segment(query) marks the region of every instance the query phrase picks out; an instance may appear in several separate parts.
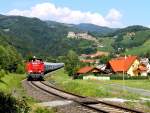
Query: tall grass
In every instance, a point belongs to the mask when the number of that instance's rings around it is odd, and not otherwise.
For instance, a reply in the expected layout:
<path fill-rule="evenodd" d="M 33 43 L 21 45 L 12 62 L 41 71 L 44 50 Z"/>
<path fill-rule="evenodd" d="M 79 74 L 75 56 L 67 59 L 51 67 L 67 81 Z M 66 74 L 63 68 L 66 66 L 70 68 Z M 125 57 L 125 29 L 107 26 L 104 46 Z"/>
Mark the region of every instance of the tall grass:
<path fill-rule="evenodd" d="M 65 73 L 63 69 L 59 69 L 61 70 L 55 71 L 51 76 L 50 75 L 47 79 L 51 82 L 55 83 L 58 87 L 62 88 L 67 91 L 72 92 L 76 94 L 83 95 L 83 96 L 100 97 L 115 97 L 131 99 L 135 99 L 139 98 L 139 95 L 134 96 L 136 95 L 132 93 L 129 93 L 129 92 L 119 89 L 118 89 L 115 87 L 110 87 L 106 84 L 109 84 L 110 81 L 99 81 L 93 80 L 95 81 L 91 80 L 74 80 Z"/>

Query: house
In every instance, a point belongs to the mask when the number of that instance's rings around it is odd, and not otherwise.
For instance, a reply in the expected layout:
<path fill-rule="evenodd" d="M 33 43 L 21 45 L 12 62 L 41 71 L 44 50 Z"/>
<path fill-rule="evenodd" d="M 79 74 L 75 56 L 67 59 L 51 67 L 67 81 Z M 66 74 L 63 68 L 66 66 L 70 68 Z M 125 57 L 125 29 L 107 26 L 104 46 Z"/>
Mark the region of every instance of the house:
<path fill-rule="evenodd" d="M 148 70 L 146 66 L 147 65 L 141 64 L 140 64 L 138 68 L 139 74 L 142 76 L 147 76 L 147 70 Z"/>
<path fill-rule="evenodd" d="M 108 52 L 98 51 L 94 54 L 89 55 L 91 56 L 89 57 L 94 58 L 105 56 L 108 56 L 110 54 Z"/>
<path fill-rule="evenodd" d="M 125 73 L 131 76 L 138 76 L 139 70 L 138 72 L 138 67 L 140 63 L 140 62 L 137 56 L 130 56 L 126 57 L 127 56 L 124 57 L 120 57 L 112 59 L 108 62 L 107 67 L 108 68 L 112 70 L 112 72 L 117 73 Z"/>
<path fill-rule="evenodd" d="M 95 52 L 97 53 L 91 54 L 81 54 L 81 57 L 86 58 L 95 58 L 104 56 L 108 56 L 109 54 L 109 52 L 99 51 Z"/>
<path fill-rule="evenodd" d="M 84 60 L 80 60 L 80 62 L 92 64 L 98 64 L 99 63 L 99 59 L 95 60 L 90 59 L 86 59 Z"/>
<path fill-rule="evenodd" d="M 106 69 L 106 64 L 102 64 L 95 67 L 103 71 Z"/>
<path fill-rule="evenodd" d="M 141 58 L 140 60 L 140 64 L 144 64 L 145 65 L 147 69 L 147 73 L 150 73 L 150 68 L 149 59 L 147 58 Z"/>
<path fill-rule="evenodd" d="M 86 66 L 81 68 L 77 71 L 77 75 L 87 75 L 85 76 L 89 75 L 93 74 L 91 75 L 95 74 L 93 75 L 100 73 L 102 71 L 100 69 L 93 67 L 90 66 Z"/>
<path fill-rule="evenodd" d="M 78 70 L 77 74 L 75 74 L 79 77 L 81 75 L 83 75 L 83 80 L 110 80 L 110 77 L 106 76 L 97 76 L 98 73 L 99 75 L 102 71 L 99 69 L 95 67 L 85 66 L 87 67 L 84 67 Z"/>
<path fill-rule="evenodd" d="M 68 37 L 69 38 L 76 37 L 76 34 L 73 32 L 68 32 L 67 38 Z"/>
<path fill-rule="evenodd" d="M 95 64 L 96 60 L 87 59 L 85 60 L 80 60 L 80 62 L 93 64 L 94 62 Z"/>

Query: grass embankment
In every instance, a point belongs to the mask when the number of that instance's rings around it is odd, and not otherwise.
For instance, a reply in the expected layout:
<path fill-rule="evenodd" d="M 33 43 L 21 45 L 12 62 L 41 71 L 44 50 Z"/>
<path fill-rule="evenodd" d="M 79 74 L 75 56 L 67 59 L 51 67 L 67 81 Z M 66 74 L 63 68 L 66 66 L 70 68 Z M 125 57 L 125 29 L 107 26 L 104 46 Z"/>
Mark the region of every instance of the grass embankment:
<path fill-rule="evenodd" d="M 21 81 L 26 78 L 26 75 L 24 74 L 8 74 L 4 76 L 0 81 L 0 91 L 3 91 L 1 92 L 12 94 L 12 96 L 15 96 L 16 98 L 25 100 L 30 107 L 31 107 L 31 111 L 29 112 L 34 113 L 54 113 L 54 112 L 53 108 L 52 110 L 38 106 L 35 105 L 36 102 L 38 102 L 31 97 L 26 94 L 25 91 L 22 86 Z"/>
<path fill-rule="evenodd" d="M 25 75 L 21 74 L 10 74 L 6 75 L 1 79 L 0 84 L 0 90 L 4 92 L 11 93 L 16 90 L 22 90 L 21 81 L 22 80 L 25 78 Z"/>
<path fill-rule="evenodd" d="M 76 93 L 77 94 L 85 96 L 98 97 L 115 97 L 129 99 L 139 99 L 140 95 L 136 94 L 130 93 L 129 92 L 125 90 L 119 89 L 118 88 L 114 86 L 115 87 L 110 87 L 109 84 L 118 84 L 123 85 L 123 81 L 119 80 L 102 81 L 84 80 L 74 80 L 65 73 L 64 74 L 64 69 L 60 69 L 52 73 L 53 76 L 49 76 L 48 80 L 53 81 L 60 87 L 67 91 Z M 150 82 L 147 80 L 125 80 L 124 84 L 127 86 L 139 88 L 148 89 L 149 91 Z"/>
<path fill-rule="evenodd" d="M 126 102 L 121 105 L 126 106 L 127 106 L 131 108 L 141 108 L 141 110 L 146 112 L 150 110 L 150 102 L 148 101 L 144 102 L 139 99 L 140 97 L 140 95 L 135 94 L 119 89 L 118 88 L 114 86 L 115 87 L 110 87 L 109 84 L 118 84 L 123 85 L 123 82 L 124 81 L 118 80 L 103 81 L 89 80 L 74 80 L 65 73 L 64 74 L 64 69 L 61 69 L 51 73 L 52 76 L 47 77 L 47 81 L 48 79 L 51 83 L 52 82 L 62 89 L 67 90 L 65 91 L 73 92 L 73 93 L 85 96 L 87 96 L 99 98 L 104 98 L 108 97 L 112 98 L 112 97 L 129 99 L 131 100 L 140 100 L 138 101 L 136 102 L 132 101 Z M 125 82 L 124 84 L 127 86 L 139 88 L 148 89 L 149 91 L 150 82 L 147 80 L 125 80 Z"/>

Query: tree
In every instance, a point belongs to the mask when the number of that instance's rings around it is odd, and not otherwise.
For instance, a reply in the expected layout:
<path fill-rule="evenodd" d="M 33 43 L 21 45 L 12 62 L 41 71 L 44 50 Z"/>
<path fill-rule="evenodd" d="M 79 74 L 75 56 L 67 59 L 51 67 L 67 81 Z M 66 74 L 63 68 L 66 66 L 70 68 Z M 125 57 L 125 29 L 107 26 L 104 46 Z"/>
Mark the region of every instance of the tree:
<path fill-rule="evenodd" d="M 56 63 L 57 61 L 56 57 L 50 56 L 46 58 L 47 63 L 48 62 L 51 62 Z"/>
<path fill-rule="evenodd" d="M 17 50 L 12 47 L 7 45 L 8 46 L 4 46 L 0 45 L 0 65 L 1 69 L 2 69 L 6 70 L 4 71 L 15 72 L 17 68 L 17 65 L 22 63 L 22 58 L 20 54 L 16 51 Z"/>
<path fill-rule="evenodd" d="M 9 58 L 9 54 L 7 50 L 7 49 L 2 46 L 0 46 L 0 65 L 2 69 L 7 69 L 9 65 L 10 59 Z"/>
<path fill-rule="evenodd" d="M 80 62 L 78 58 L 78 55 L 73 51 L 69 51 L 66 57 L 65 64 L 65 69 L 69 76 L 73 76 L 79 68 L 80 66 Z"/>
<path fill-rule="evenodd" d="M 2 82 L 2 80 L 1 80 L 5 75 L 5 71 L 2 69 L 0 69 L 0 82 Z"/>
<path fill-rule="evenodd" d="M 101 57 L 99 62 L 102 64 L 106 64 L 111 58 L 110 56 L 103 56 Z"/>
<path fill-rule="evenodd" d="M 18 64 L 17 66 L 16 73 L 20 74 L 24 74 L 25 73 L 25 69 L 23 64 Z"/>

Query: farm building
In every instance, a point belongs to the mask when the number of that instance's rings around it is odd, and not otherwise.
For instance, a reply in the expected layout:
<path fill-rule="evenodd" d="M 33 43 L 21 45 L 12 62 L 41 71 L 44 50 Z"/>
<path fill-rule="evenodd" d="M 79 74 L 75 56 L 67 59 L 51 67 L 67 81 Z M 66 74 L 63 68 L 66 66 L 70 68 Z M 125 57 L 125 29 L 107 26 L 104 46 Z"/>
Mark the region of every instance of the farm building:
<path fill-rule="evenodd" d="M 80 69 L 77 71 L 77 75 L 85 75 L 86 76 L 91 75 L 95 74 L 93 75 L 100 73 L 102 71 L 100 69 L 93 67 L 88 66 L 84 67 Z"/>
<path fill-rule="evenodd" d="M 99 75 L 102 71 L 103 73 L 103 71 L 95 67 L 85 66 L 87 67 L 84 67 L 78 70 L 77 75 L 78 76 L 83 75 L 83 79 L 86 80 L 110 80 L 110 77 L 102 76 L 96 76 Z"/>
<path fill-rule="evenodd" d="M 127 56 L 123 57 L 120 57 L 112 59 L 108 62 L 107 67 L 108 68 L 112 70 L 112 72 L 117 73 L 123 73 L 123 72 L 131 76 L 138 76 L 139 72 L 138 69 L 138 65 L 139 67 L 140 62 L 137 56 L 131 56 L 125 57 Z"/>

